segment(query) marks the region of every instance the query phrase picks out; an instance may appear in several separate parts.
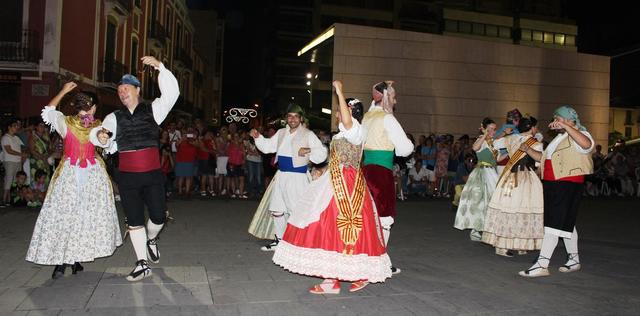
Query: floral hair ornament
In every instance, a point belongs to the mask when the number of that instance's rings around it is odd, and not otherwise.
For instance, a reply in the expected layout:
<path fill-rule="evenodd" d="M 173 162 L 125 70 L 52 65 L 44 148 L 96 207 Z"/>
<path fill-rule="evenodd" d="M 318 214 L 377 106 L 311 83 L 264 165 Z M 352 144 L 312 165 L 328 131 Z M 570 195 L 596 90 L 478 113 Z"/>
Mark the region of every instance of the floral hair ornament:
<path fill-rule="evenodd" d="M 359 103 L 360 103 L 362 102 L 358 99 L 354 98 L 354 99 L 349 101 L 348 104 L 349 107 L 351 107 L 356 104 Z"/>
<path fill-rule="evenodd" d="M 93 114 L 87 114 L 83 115 L 80 115 L 80 120 L 84 127 L 86 128 L 90 127 L 95 120 Z"/>
<path fill-rule="evenodd" d="M 378 83 L 373 86 L 372 91 L 372 96 L 373 100 L 376 104 L 380 104 L 385 112 L 389 113 L 393 113 L 393 103 L 392 101 L 395 96 L 395 90 L 392 86 L 394 82 L 392 81 L 384 81 Z"/>

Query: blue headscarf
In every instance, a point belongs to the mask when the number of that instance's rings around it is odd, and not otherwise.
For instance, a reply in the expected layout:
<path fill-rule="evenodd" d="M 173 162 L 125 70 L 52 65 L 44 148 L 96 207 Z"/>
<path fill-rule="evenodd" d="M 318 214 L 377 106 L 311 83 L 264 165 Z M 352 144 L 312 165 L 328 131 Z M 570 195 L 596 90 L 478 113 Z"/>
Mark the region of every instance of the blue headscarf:
<path fill-rule="evenodd" d="M 553 114 L 554 117 L 561 117 L 561 118 L 575 122 L 575 127 L 580 131 L 586 131 L 586 129 L 582 124 L 581 126 L 580 120 L 576 111 L 571 107 L 567 105 L 563 105 L 555 110 Z"/>

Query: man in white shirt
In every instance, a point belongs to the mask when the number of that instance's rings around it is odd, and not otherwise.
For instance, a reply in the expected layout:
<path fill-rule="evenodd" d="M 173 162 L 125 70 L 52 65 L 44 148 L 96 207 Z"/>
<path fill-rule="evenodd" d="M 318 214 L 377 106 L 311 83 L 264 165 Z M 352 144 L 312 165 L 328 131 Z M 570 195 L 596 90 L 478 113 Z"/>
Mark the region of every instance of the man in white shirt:
<path fill-rule="evenodd" d="M 388 242 L 391 228 L 395 220 L 396 210 L 396 195 L 392 170 L 394 156 L 408 157 L 414 150 L 414 145 L 407 137 L 403 129 L 393 114 L 396 103 L 395 92 L 392 81 L 385 81 L 376 84 L 372 89 L 372 104 L 369 110 L 364 116 L 362 124 L 366 135 L 363 152 L 363 172 L 372 195 L 383 227 L 385 246 Z M 392 273 L 399 273 L 400 269 L 392 266 Z"/>
<path fill-rule="evenodd" d="M 409 188 L 409 194 L 418 194 L 424 196 L 426 193 L 427 180 L 430 182 L 435 181 L 434 172 L 425 168 L 422 164 L 422 160 L 416 160 L 414 167 L 409 170 L 409 181 L 410 179 Z"/>
<path fill-rule="evenodd" d="M 179 95 L 179 85 L 173 74 L 160 62 L 152 56 L 146 56 L 141 59 L 143 63 L 158 70 L 158 83 L 161 95 L 149 104 L 140 97 L 140 82 L 135 76 L 128 74 L 123 76 L 118 86 L 118 95 L 124 107 L 106 116 L 102 125 L 91 131 L 90 138 L 93 144 L 105 148 L 106 153 L 119 152 L 119 171 L 118 184 L 123 208 L 127 217 L 129 233 L 137 259 L 136 266 L 126 278 L 130 281 L 138 281 L 151 276 L 151 269 L 147 262 L 158 263 L 160 258 L 157 242 L 157 237 L 164 225 L 166 208 L 165 193 L 165 178 L 160 168 L 159 147 L 159 127 L 174 105 Z M 149 219 L 145 226 L 144 206 L 148 209 Z"/>
<path fill-rule="evenodd" d="M 303 126 L 303 112 L 299 105 L 291 104 L 287 110 L 287 126 L 277 131 L 275 135 L 270 138 L 265 138 L 255 129 L 250 130 L 250 135 L 254 138 L 257 149 L 266 154 L 271 153 L 276 153 L 276 161 L 278 165 L 278 171 L 274 177 L 273 189 L 271 193 L 268 208 L 274 220 L 275 236 L 275 241 L 260 249 L 264 251 L 273 251 L 286 230 L 287 220 L 291 214 L 295 202 L 300 195 L 304 193 L 304 189 L 309 182 L 307 174 L 307 168 L 309 161 L 317 164 L 325 161 L 327 157 L 327 149 L 313 132 Z"/>
<path fill-rule="evenodd" d="M 10 195 L 10 189 L 17 172 L 22 170 L 22 164 L 28 156 L 28 153 L 23 153 L 21 149 L 24 144 L 20 138 L 16 134 L 20 128 L 20 124 L 18 120 L 9 121 L 6 134 L 2 136 L 1 142 L 4 159 L 3 163 L 5 168 L 4 187 L 3 203 L 0 204 L 0 207 L 5 207 L 9 205 Z"/>

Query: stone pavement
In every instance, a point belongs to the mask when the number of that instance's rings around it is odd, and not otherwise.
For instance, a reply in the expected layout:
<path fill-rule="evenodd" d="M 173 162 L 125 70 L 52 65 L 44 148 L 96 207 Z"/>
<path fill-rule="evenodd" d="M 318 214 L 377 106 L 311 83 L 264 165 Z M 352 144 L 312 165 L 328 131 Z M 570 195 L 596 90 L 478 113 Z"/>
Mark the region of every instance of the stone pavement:
<path fill-rule="evenodd" d="M 517 276 L 518 271 L 528 267 L 536 254 L 507 258 L 496 256 L 489 246 L 468 241 L 468 233 L 452 229 L 454 215 L 446 201 L 410 201 L 399 203 L 399 215 L 391 237 L 389 253 L 395 265 L 404 271 L 384 283 L 372 285 L 357 293 L 350 294 L 345 283 L 342 294 L 330 296 L 308 294 L 306 290 L 320 280 L 288 273 L 270 262 L 271 254 L 258 250 L 261 243 L 245 232 L 258 201 L 217 200 L 172 201 L 169 205 L 176 219 L 161 235 L 159 244 L 162 255 L 161 264 L 154 266 L 154 276 L 139 283 L 129 283 L 122 277 L 131 270 L 135 259 L 128 240 L 113 256 L 85 264 L 86 271 L 54 281 L 50 279 L 52 267 L 34 265 L 24 260 L 37 212 L 25 209 L 0 209 L 0 315 L 370 315 L 512 315 L 640 315 L 640 240 L 635 234 L 640 223 L 639 200 L 585 200 L 579 218 L 580 247 L 583 271 L 564 275 L 556 270 L 566 257 L 561 245 L 553 257 L 550 277 L 528 280 Z"/>

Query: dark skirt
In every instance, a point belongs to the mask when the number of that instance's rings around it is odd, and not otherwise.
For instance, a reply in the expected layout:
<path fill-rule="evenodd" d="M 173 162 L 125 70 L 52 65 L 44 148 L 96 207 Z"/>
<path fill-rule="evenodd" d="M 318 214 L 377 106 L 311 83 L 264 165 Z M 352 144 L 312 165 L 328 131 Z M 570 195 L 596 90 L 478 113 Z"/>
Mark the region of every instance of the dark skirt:
<path fill-rule="evenodd" d="M 370 164 L 363 167 L 363 172 L 369 189 L 373 197 L 379 217 L 388 217 L 390 216 L 395 218 L 396 214 L 396 202 L 395 181 L 391 170 L 382 166 L 373 164 Z"/>
<path fill-rule="evenodd" d="M 564 181 L 543 181 L 544 199 L 544 219 L 545 233 L 549 233 L 567 238 L 571 236 L 576 223 L 578 209 L 584 188 L 584 184 Z"/>

